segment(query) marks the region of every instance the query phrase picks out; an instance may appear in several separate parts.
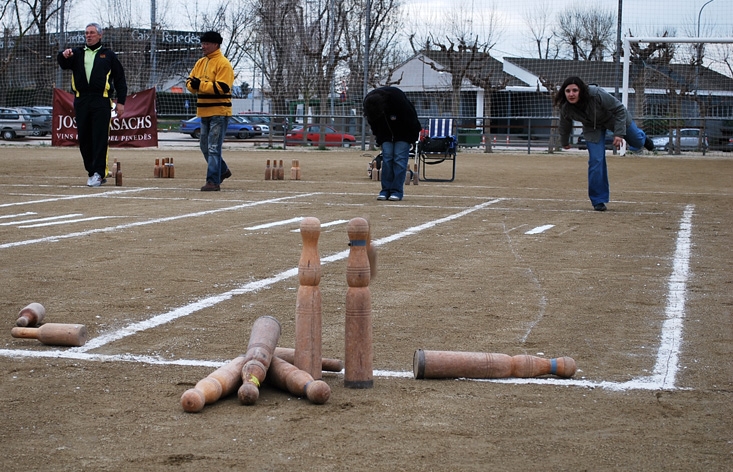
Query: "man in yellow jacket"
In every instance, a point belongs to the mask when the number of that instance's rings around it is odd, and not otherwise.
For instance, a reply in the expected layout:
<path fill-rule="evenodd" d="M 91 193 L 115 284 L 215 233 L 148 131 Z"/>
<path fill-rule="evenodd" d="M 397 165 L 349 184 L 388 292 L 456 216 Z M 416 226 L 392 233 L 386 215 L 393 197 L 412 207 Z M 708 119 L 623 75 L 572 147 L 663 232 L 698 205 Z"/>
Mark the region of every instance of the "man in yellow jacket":
<path fill-rule="evenodd" d="M 232 175 L 222 156 L 222 147 L 228 124 L 229 118 L 232 114 L 232 98 L 231 91 L 234 79 L 234 72 L 231 64 L 221 51 L 222 37 L 218 32 L 210 31 L 203 34 L 200 38 L 202 51 L 204 56 L 198 60 L 186 82 L 187 89 L 197 95 L 197 116 L 201 118 L 201 125 L 200 148 L 208 165 L 206 183 L 200 191 L 219 191 L 221 182 Z"/>

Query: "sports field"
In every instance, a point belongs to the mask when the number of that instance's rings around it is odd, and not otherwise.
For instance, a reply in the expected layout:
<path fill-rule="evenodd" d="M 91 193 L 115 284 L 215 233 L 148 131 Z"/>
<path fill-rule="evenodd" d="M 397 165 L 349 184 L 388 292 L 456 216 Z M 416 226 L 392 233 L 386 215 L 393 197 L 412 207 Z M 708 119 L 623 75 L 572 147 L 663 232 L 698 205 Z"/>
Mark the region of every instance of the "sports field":
<path fill-rule="evenodd" d="M 0 295 L 7 333 L 0 347 L 1 470 L 75 471 L 242 470 L 263 471 L 428 470 L 672 470 L 729 471 L 733 462 L 733 249 L 733 155 L 609 156 L 611 199 L 606 212 L 593 212 L 586 191 L 586 152 L 460 152 L 455 182 L 424 182 L 406 187 L 402 202 L 377 202 L 378 183 L 367 179 L 367 164 L 377 152 L 354 149 L 280 151 L 225 145 L 225 156 L 233 173 L 218 192 L 200 192 L 206 166 L 197 148 L 190 144 L 142 150 L 111 150 L 123 170 L 123 185 L 88 188 L 78 149 L 31 145 L 0 146 Z M 345 389 L 342 373 L 324 373 L 332 395 L 326 404 L 318 406 L 264 384 L 257 405 L 243 407 L 234 394 L 192 415 L 181 410 L 180 395 L 225 362 L 245 352 L 254 320 L 268 314 L 283 325 L 279 346 L 293 347 L 301 238 L 297 228 L 303 216 L 320 219 L 323 356 L 343 358 L 348 220 L 367 217 L 378 252 L 378 274 L 371 282 L 374 365 L 374 389 Z M 572 379 L 414 380 L 413 355 L 416 349 L 573 357 L 579 369 Z M 33 301 L 45 305 L 47 322 L 85 324 L 90 336 L 84 347 L 56 347 L 9 335 L 20 309 Z M 174 157 L 175 179 L 153 179 L 154 158 Z M 265 160 L 284 160 L 285 181 L 264 181 Z M 302 180 L 290 180 L 291 160 L 300 160 Z"/>

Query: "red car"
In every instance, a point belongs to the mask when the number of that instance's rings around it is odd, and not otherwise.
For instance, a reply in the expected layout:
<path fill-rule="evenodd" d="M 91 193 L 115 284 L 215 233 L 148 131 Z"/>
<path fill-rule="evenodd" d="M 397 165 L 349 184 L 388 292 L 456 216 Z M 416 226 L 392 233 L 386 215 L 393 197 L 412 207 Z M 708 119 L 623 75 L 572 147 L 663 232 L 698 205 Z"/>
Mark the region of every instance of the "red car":
<path fill-rule="evenodd" d="M 308 145 L 318 145 L 320 138 L 321 130 L 325 131 L 325 141 L 326 145 L 340 145 L 344 147 L 349 147 L 356 141 L 355 136 L 341 132 L 330 126 L 318 125 L 309 125 L 306 129 L 307 134 L 306 138 Z M 304 142 L 303 135 L 303 127 L 292 129 L 286 136 L 288 144 L 296 144 Z"/>

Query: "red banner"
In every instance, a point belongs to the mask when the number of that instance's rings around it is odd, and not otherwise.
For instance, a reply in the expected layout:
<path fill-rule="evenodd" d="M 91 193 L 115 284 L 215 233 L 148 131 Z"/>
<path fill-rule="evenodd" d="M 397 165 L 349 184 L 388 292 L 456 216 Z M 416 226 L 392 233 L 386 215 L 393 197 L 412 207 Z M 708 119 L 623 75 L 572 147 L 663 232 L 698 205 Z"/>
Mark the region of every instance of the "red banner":
<path fill-rule="evenodd" d="M 113 106 L 109 140 L 110 147 L 158 147 L 157 118 L 155 110 L 155 89 L 148 89 L 127 97 L 123 118 L 117 118 Z M 58 89 L 54 89 L 53 108 L 52 146 L 78 146 L 78 140 L 73 102 L 74 94 Z"/>

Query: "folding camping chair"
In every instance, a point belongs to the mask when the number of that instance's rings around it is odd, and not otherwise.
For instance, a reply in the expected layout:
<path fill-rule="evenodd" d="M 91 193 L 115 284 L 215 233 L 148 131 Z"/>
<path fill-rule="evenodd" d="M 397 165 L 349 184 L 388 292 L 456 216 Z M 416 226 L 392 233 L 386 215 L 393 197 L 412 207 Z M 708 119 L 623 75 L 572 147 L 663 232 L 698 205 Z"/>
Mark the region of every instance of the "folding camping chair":
<path fill-rule="evenodd" d="M 422 136 L 417 146 L 418 173 L 420 168 L 422 169 L 422 176 L 420 180 L 427 181 L 439 181 L 450 182 L 455 179 L 457 138 L 453 133 L 453 119 L 430 119 L 427 136 Z M 426 167 L 446 162 L 444 161 L 451 161 L 452 165 L 452 173 L 450 178 L 427 178 L 426 173 Z"/>

